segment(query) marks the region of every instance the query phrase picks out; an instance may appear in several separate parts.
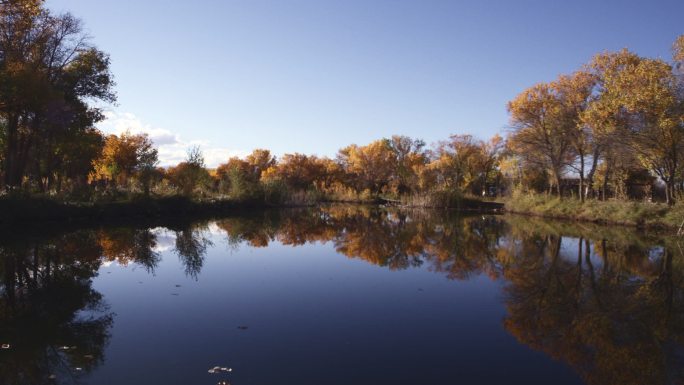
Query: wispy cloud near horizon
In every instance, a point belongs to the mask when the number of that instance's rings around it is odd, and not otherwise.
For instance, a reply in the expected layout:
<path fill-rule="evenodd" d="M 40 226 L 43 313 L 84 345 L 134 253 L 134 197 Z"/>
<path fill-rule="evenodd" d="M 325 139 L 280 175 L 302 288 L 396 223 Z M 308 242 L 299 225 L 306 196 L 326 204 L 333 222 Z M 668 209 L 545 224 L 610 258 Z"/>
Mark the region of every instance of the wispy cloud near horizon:
<path fill-rule="evenodd" d="M 195 146 L 199 146 L 203 153 L 207 167 L 213 168 L 224 162 L 229 158 L 234 156 L 243 157 L 250 152 L 246 150 L 237 150 L 214 146 L 210 145 L 208 141 L 198 139 L 188 140 L 182 139 L 179 134 L 163 128 L 154 126 L 143 121 L 133 113 L 125 112 L 105 111 L 105 119 L 97 125 L 104 133 L 119 135 L 127 131 L 133 134 L 146 133 L 158 149 L 159 153 L 160 166 L 164 167 L 173 166 L 186 159 L 188 150 Z"/>

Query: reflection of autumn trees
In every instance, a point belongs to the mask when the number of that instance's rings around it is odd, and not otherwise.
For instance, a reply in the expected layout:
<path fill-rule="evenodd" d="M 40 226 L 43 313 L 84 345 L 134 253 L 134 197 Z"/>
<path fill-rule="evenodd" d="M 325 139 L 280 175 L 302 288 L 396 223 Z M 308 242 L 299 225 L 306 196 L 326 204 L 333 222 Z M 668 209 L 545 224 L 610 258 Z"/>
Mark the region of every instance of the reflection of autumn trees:
<path fill-rule="evenodd" d="M 467 277 L 470 273 L 485 271 L 495 275 L 495 258 L 494 247 L 503 229 L 503 223 L 493 218 L 463 218 L 455 215 L 446 217 L 431 215 L 427 212 L 418 210 L 397 211 L 367 206 L 334 205 L 317 209 L 294 209 L 226 219 L 217 222 L 218 227 L 225 230 L 230 243 L 246 242 L 249 246 L 262 247 L 275 240 L 287 245 L 300 245 L 312 242 L 332 242 L 339 253 L 355 258 L 360 258 L 377 265 L 398 269 L 420 265 L 428 260 L 436 271 L 444 271 L 457 277 Z"/>
<path fill-rule="evenodd" d="M 590 384 L 650 384 L 681 383 L 684 379 L 684 359 L 681 353 L 684 342 L 684 280 L 682 274 L 682 254 L 675 255 L 672 249 L 622 245 L 603 239 L 567 238 L 561 236 L 536 233 L 524 238 L 510 239 L 508 250 L 512 255 L 503 271 L 506 281 L 506 301 L 509 313 L 505 321 L 506 328 L 522 342 L 569 363 Z M 564 247 L 568 241 L 576 244 L 574 248 Z"/>
<path fill-rule="evenodd" d="M 55 236 L 6 234 L 0 241 L 0 343 L 10 343 L 11 349 L 0 351 L 0 382 L 4 385 L 62 383 L 74 383 L 104 361 L 104 349 L 110 337 L 109 331 L 113 322 L 113 315 L 109 310 L 101 294 L 92 288 L 92 281 L 103 263 L 116 262 L 121 265 L 135 264 L 153 272 L 161 258 L 157 250 L 157 235 L 152 230 L 135 228 L 110 228 L 95 230 L 83 230 Z M 202 268 L 205 252 L 210 243 L 206 235 L 206 226 L 183 226 L 175 231 L 175 250 L 189 275 L 196 276 Z"/>
<path fill-rule="evenodd" d="M 397 211 L 376 210 L 360 215 L 347 215 L 335 218 L 345 227 L 333 240 L 339 253 L 352 257 L 357 257 L 378 265 L 399 269 L 420 265 L 427 262 L 436 271 L 444 272 L 453 278 L 465 278 L 471 274 L 486 271 L 491 271 L 494 261 L 489 258 L 492 242 L 496 242 L 494 235 L 501 231 L 502 222 L 496 220 L 476 218 L 466 218 L 455 216 L 437 216 L 418 210 L 405 212 Z"/>
<path fill-rule="evenodd" d="M 265 247 L 274 239 L 279 220 L 277 218 L 278 213 L 267 211 L 244 216 L 236 216 L 220 220 L 216 223 L 218 227 L 226 232 L 229 244 L 233 245 L 237 245 L 241 242 L 246 242 L 253 247 Z"/>
<path fill-rule="evenodd" d="M 495 279 L 498 275 L 497 246 L 505 227 L 505 223 L 493 217 L 485 218 L 477 217 L 459 219 L 455 218 L 438 227 L 437 235 L 427 239 L 427 257 L 436 271 L 447 273 L 448 277 L 454 279 L 465 279 L 475 274 L 484 273 Z"/>
<path fill-rule="evenodd" d="M 124 227 L 109 229 L 97 231 L 97 240 L 101 249 L 103 260 L 110 262 L 116 262 L 121 265 L 126 266 L 132 263 L 145 268 L 148 272 L 153 273 L 155 268 L 162 258 L 156 248 L 158 244 L 157 235 L 149 229 Z M 175 239 L 173 251 L 178 255 L 188 275 L 196 278 L 202 269 L 207 248 L 213 244 L 208 238 L 206 222 L 192 225 L 185 224 L 174 227 L 172 231 Z"/>
<path fill-rule="evenodd" d="M 100 294 L 92 289 L 92 280 L 101 264 L 100 249 L 95 232 L 79 232 L 47 240 L 25 239 L 8 241 L 3 239 L 0 254 L 0 341 L 11 344 L 11 349 L 3 351 L 0 367 L 0 374 L 3 384 L 47 384 L 51 375 L 56 376 L 59 383 L 76 381 L 80 374 L 87 373 L 103 361 L 103 351 L 108 340 L 113 318 Z"/>
<path fill-rule="evenodd" d="M 229 219 L 218 223 L 232 241 L 262 247 L 273 241 L 294 245 L 312 242 L 331 242 L 339 253 L 393 269 L 401 269 L 422 264 L 453 279 L 465 279 L 482 273 L 505 282 L 505 301 L 508 311 L 504 325 L 518 340 L 569 364 L 590 384 L 639 384 L 682 383 L 684 377 L 684 255 L 676 241 L 642 235 L 624 228 L 616 229 L 583 224 L 567 224 L 523 218 L 479 217 L 461 217 L 447 213 L 350 206 L 332 206 L 319 209 L 281 211 L 276 214 Z"/>
<path fill-rule="evenodd" d="M 368 211 L 365 215 L 347 215 L 336 218 L 344 229 L 333 240 L 337 251 L 349 257 L 358 257 L 376 265 L 387 266 L 392 269 L 399 269 L 411 266 L 417 266 L 422 263 L 423 247 L 415 247 L 421 243 L 413 238 L 420 235 L 415 229 L 417 223 L 412 221 L 409 217 L 403 214 L 395 215 L 386 211 L 378 210 Z"/>
<path fill-rule="evenodd" d="M 153 272 L 160 260 L 160 256 L 155 250 L 157 243 L 156 237 L 152 232 L 147 229 L 123 228 L 111 229 L 98 231 L 98 240 L 102 250 L 102 255 L 106 261 L 113 262 L 115 261 L 121 265 L 125 266 L 132 263 L 145 267 L 149 272 Z"/>
<path fill-rule="evenodd" d="M 206 223 L 193 226 L 185 226 L 175 231 L 175 248 L 174 250 L 179 257 L 187 275 L 196 279 L 202 269 L 207 248 L 213 244 L 206 234 L 207 230 Z"/>
<path fill-rule="evenodd" d="M 678 240 L 638 234 L 634 231 L 581 224 L 571 224 L 516 217 L 463 217 L 448 211 L 401 210 L 367 206 L 335 205 L 316 208 L 256 211 L 216 221 L 215 226 L 225 232 L 229 243 L 234 246 L 264 247 L 274 242 L 293 246 L 319 242 L 331 244 L 341 254 L 394 270 L 423 265 L 452 279 L 464 279 L 483 274 L 503 281 L 507 313 L 503 326 L 521 342 L 569 364 L 590 384 L 634 384 L 683 383 L 684 374 L 684 254 Z M 99 293 L 93 290 L 90 283 L 103 262 L 140 265 L 152 272 L 160 260 L 159 247 L 166 244 L 159 234 L 164 234 L 189 276 L 198 278 L 211 243 L 209 223 L 191 225 L 177 224 L 164 231 L 130 228 L 116 228 L 82 231 L 56 236 L 8 237 L 0 242 L 0 342 L 16 344 L 8 360 L 0 360 L 0 374 L 9 384 L 38 383 L 54 372 L 65 376 L 79 366 L 86 372 L 100 362 L 112 320 Z M 58 346 L 78 346 L 78 350 L 58 350 Z M 95 316 L 80 319 L 84 310 Z"/>

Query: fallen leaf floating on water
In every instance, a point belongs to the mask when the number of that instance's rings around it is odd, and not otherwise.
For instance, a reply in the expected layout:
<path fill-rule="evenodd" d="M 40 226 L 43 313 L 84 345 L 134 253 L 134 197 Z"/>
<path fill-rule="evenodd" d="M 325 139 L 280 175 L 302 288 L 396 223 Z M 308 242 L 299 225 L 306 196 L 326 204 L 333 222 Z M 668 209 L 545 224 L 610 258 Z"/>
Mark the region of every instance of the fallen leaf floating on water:
<path fill-rule="evenodd" d="M 89 359 L 94 359 L 94 356 L 92 355 L 84 355 L 84 358 Z"/>
<path fill-rule="evenodd" d="M 208 373 L 213 374 L 224 372 L 232 372 L 232 368 L 215 366 L 215 367 L 212 368 L 208 370 Z"/>
<path fill-rule="evenodd" d="M 11 347 L 11 345 L 9 344 L 2 344 L 0 347 L 3 349 L 10 349 Z"/>
<path fill-rule="evenodd" d="M 53 380 L 57 378 L 58 377 L 54 374 L 50 374 L 48 377 L 48 379 Z"/>
<path fill-rule="evenodd" d="M 82 368 L 80 367 L 76 367 L 75 370 L 78 371 L 82 371 Z"/>
<path fill-rule="evenodd" d="M 75 346 L 70 346 L 72 347 L 66 346 L 62 346 L 57 349 L 65 351 L 71 350 L 75 350 L 78 348 Z"/>

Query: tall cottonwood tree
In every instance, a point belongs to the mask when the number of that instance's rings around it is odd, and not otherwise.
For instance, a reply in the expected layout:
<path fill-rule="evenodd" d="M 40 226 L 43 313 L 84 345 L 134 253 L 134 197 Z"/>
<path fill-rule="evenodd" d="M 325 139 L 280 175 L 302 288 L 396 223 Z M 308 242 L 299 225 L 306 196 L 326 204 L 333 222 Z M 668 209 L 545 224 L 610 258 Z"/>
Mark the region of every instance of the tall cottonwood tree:
<path fill-rule="evenodd" d="M 396 166 L 395 159 L 395 155 L 388 139 L 381 139 L 364 146 L 351 145 L 340 150 L 337 159 L 344 169 L 348 178 L 354 184 L 357 191 L 369 190 L 371 194 L 378 195 L 389 184 Z"/>
<path fill-rule="evenodd" d="M 112 90 L 114 84 L 109 68 L 109 57 L 87 42 L 80 20 L 69 14 L 55 15 L 45 8 L 42 0 L 7 0 L 0 3 L 0 117 L 3 121 L 3 170 L 5 186 L 10 189 L 20 187 L 30 162 L 52 158 L 58 141 L 79 134 L 103 118 L 100 110 L 89 105 L 89 100 L 115 101 L 115 95 Z M 49 168 L 38 172 L 44 175 L 52 172 Z"/>
<path fill-rule="evenodd" d="M 476 169 L 479 161 L 480 149 L 478 141 L 471 135 L 451 135 L 449 139 L 438 143 L 433 153 L 433 160 L 430 164 L 429 167 L 436 172 L 437 183 L 442 186 L 448 189 L 457 189 L 464 190 L 469 188 L 478 177 Z"/>
<path fill-rule="evenodd" d="M 598 160 L 599 153 L 594 145 L 593 134 L 590 126 L 586 125 L 582 119 L 582 115 L 587 109 L 592 101 L 592 93 L 596 78 L 586 71 L 579 71 L 569 75 L 562 75 L 552 84 L 557 94 L 560 104 L 561 111 L 558 123 L 563 126 L 560 132 L 569 134 L 571 150 L 576 159 L 569 165 L 575 169 L 579 177 L 578 195 L 583 202 L 587 192 L 585 188 L 587 162 L 592 156 Z M 589 170 L 590 180 L 593 177 L 597 163 L 593 161 Z"/>
<path fill-rule="evenodd" d="M 616 80 L 614 85 L 621 96 L 619 100 L 628 113 L 632 122 L 630 126 L 631 146 L 637 154 L 642 164 L 663 180 L 666 185 L 666 200 L 669 204 L 674 202 L 675 188 L 677 175 L 681 166 L 684 149 L 684 128 L 681 119 L 677 119 L 679 105 L 672 67 L 661 60 L 645 59 L 630 71 L 624 71 Z"/>
<path fill-rule="evenodd" d="M 599 86 L 597 99 L 588 109 L 585 120 L 594 127 L 606 141 L 619 142 L 631 149 L 643 167 L 648 169 L 666 184 L 666 201 L 673 204 L 677 174 L 681 166 L 682 153 L 684 149 L 684 128 L 681 121 L 677 119 L 681 107 L 681 97 L 677 89 L 677 80 L 671 65 L 661 60 L 643 58 L 624 50 L 617 53 L 607 53 L 596 56 L 590 65 L 598 76 Z"/>
<path fill-rule="evenodd" d="M 427 166 L 428 171 L 433 174 L 434 183 L 441 188 L 469 191 L 475 194 L 485 195 L 488 183 L 495 177 L 494 172 L 498 165 L 504 146 L 504 141 L 501 136 L 496 135 L 487 141 L 478 140 L 471 135 L 452 135 L 449 140 L 438 143 L 432 152 L 432 160 Z"/>
<path fill-rule="evenodd" d="M 494 178 L 496 190 L 499 190 L 499 177 L 500 173 L 498 172 L 499 164 L 502 159 L 505 147 L 505 141 L 500 135 L 496 134 L 487 141 L 483 141 L 480 145 L 481 159 L 478 164 L 479 174 L 481 179 L 482 195 L 486 195 L 487 184 Z"/>
<path fill-rule="evenodd" d="M 604 200 L 611 175 L 620 173 L 619 166 L 633 160 L 629 152 L 629 137 L 623 134 L 628 130 L 629 122 L 627 115 L 615 99 L 615 91 L 611 86 L 611 80 L 624 70 L 639 63 L 642 58 L 626 49 L 621 51 L 596 55 L 583 69 L 593 76 L 594 84 L 592 93 L 593 99 L 581 115 L 581 120 L 590 129 L 593 149 L 591 173 L 587 176 L 588 189 L 593 190 L 594 178 L 596 174 L 598 162 L 601 161 L 602 177 L 603 181 L 601 191 Z"/>
<path fill-rule="evenodd" d="M 553 180 L 550 186 L 555 186 L 557 194 L 561 195 L 560 185 L 562 176 L 566 167 L 571 163 L 574 133 L 570 128 L 565 119 L 565 111 L 554 84 L 540 83 L 524 91 L 508 104 L 508 109 L 511 116 L 511 124 L 513 131 L 509 139 L 510 148 L 522 158 L 526 164 L 546 170 L 552 175 Z"/>
<path fill-rule="evenodd" d="M 398 194 L 405 194 L 414 192 L 418 189 L 419 181 L 418 172 L 427 162 L 427 155 L 424 149 L 425 145 L 425 141 L 418 139 L 413 139 L 407 136 L 395 135 L 389 139 L 389 144 L 390 148 L 394 154 L 395 162 L 395 174 L 393 180 L 393 187 Z"/>

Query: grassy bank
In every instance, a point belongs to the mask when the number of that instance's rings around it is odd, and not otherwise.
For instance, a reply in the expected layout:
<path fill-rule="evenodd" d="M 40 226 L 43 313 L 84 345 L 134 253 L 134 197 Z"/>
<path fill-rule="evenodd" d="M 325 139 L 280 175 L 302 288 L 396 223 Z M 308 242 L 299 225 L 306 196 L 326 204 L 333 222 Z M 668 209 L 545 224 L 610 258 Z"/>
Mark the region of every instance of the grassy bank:
<path fill-rule="evenodd" d="M 632 226 L 645 227 L 678 228 L 684 219 L 684 203 L 679 203 L 673 206 L 660 203 L 610 200 L 602 201 L 590 199 L 584 202 L 571 198 L 559 198 L 542 194 L 522 193 L 517 192 L 504 201 L 506 211 L 508 212 L 552 218 L 608 224 L 616 224 Z"/>

